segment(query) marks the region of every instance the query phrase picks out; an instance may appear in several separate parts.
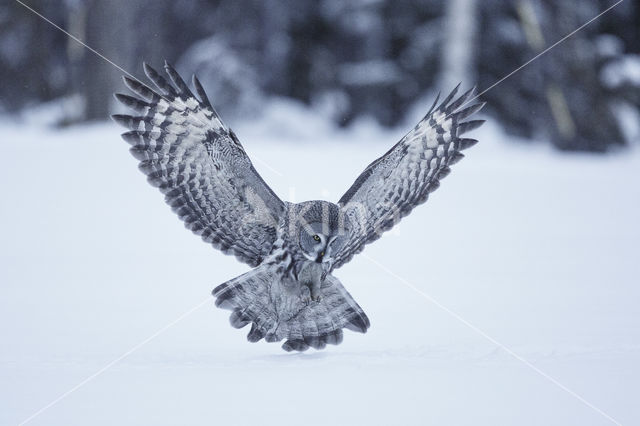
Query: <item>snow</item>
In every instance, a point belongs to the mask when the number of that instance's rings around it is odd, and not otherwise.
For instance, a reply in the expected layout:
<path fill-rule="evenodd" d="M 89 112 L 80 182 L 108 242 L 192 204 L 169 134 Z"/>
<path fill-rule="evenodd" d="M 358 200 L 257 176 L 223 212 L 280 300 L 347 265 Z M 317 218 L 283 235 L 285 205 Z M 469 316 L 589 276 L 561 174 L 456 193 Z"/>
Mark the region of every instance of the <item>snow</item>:
<path fill-rule="evenodd" d="M 383 60 L 370 60 L 366 61 L 342 64 L 338 70 L 338 75 L 340 82 L 346 85 L 359 86 L 390 84 L 398 82 L 401 78 L 401 70 L 397 67 L 393 61 Z"/>
<path fill-rule="evenodd" d="M 640 217 L 640 152 L 637 148 L 607 156 L 559 154 L 539 145 L 514 143 L 490 122 L 473 134 L 479 141 L 426 203 L 336 274 L 372 319 L 367 335 L 346 332 L 341 346 L 289 355 L 276 344 L 245 342 L 246 332 L 230 328 L 227 311 L 214 309 L 211 288 L 246 271 L 247 267 L 216 251 L 185 230 L 154 188 L 147 185 L 114 124 L 95 124 L 55 131 L 6 119 L 0 122 L 0 190 L 4 196 L 0 215 L 0 401 L 0 425 L 21 422 L 128 351 L 136 349 L 28 422 L 34 425 L 318 424 L 607 425 L 613 422 L 508 353 L 477 330 L 485 333 L 622 424 L 640 424 L 640 365 L 639 265 Z M 368 163 L 388 149 L 402 134 L 363 121 L 342 132 L 333 129 L 320 117 L 281 103 L 266 116 L 281 123 L 231 123 L 261 174 L 281 197 L 298 201 L 321 198 L 336 201 Z"/>
<path fill-rule="evenodd" d="M 619 88 L 626 84 L 633 87 L 637 87 L 640 86 L 640 55 L 636 54 L 628 54 L 606 65 L 601 72 L 601 79 L 607 88 Z"/>

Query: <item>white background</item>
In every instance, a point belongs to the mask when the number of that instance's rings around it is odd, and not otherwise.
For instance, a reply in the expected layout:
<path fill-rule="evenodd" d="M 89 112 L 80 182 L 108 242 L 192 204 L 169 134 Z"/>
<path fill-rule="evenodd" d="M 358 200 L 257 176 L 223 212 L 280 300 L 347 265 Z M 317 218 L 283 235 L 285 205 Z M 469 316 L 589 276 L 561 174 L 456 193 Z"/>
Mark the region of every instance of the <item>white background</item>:
<path fill-rule="evenodd" d="M 471 135 L 480 139 L 433 195 L 397 227 L 335 273 L 367 313 L 373 325 L 365 336 L 346 331 L 343 344 L 301 354 L 287 354 L 276 344 L 246 342 L 246 331 L 229 327 L 228 312 L 214 308 L 211 288 L 248 270 L 233 258 L 221 254 L 188 232 L 165 204 L 160 193 L 146 183 L 114 124 L 96 124 L 55 131 L 38 124 L 1 122 L 0 165 L 0 425 L 19 423 L 201 302 L 206 304 L 29 422 L 34 425 L 386 424 L 523 425 L 605 425 L 614 423 L 515 358 L 398 279 L 397 275 L 506 346 L 622 424 L 640 424 L 640 307 L 640 153 L 637 149 L 605 156 L 556 153 L 540 144 L 511 143 L 491 122 Z M 364 122 L 343 133 L 292 106 L 280 105 L 258 123 L 240 125 L 236 130 L 260 173 L 282 198 L 297 201 L 322 198 L 336 201 L 368 163 L 387 150 L 402 134 Z M 394 273 L 389 274 L 367 256 Z"/>

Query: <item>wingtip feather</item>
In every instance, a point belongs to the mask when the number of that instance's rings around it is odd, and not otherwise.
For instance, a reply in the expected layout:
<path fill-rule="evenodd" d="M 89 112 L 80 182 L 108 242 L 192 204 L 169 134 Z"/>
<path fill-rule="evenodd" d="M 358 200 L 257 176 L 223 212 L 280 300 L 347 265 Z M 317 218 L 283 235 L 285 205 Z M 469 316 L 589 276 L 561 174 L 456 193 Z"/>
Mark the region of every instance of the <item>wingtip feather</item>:
<path fill-rule="evenodd" d="M 129 122 L 132 118 L 131 116 L 123 114 L 112 114 L 110 117 L 113 121 L 120 125 L 124 127 L 129 128 Z"/>

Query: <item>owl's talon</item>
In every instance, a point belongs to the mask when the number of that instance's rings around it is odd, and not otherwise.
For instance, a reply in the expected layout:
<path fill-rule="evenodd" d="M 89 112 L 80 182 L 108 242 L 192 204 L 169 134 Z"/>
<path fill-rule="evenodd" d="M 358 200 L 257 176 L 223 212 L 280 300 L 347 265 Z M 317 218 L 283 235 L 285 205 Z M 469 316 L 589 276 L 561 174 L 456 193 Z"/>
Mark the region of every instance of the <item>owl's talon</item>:
<path fill-rule="evenodd" d="M 312 288 L 311 295 L 311 299 L 316 302 L 320 302 L 322 298 L 322 295 L 319 289 L 320 288 Z"/>

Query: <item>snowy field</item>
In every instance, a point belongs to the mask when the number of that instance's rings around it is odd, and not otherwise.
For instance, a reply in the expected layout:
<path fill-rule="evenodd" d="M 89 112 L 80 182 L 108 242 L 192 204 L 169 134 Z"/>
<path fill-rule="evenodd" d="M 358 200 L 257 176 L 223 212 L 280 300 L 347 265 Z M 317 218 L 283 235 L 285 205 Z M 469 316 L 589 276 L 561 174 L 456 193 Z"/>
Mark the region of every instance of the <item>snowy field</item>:
<path fill-rule="evenodd" d="M 296 355 L 283 352 L 278 344 L 245 342 L 246 331 L 229 327 L 228 312 L 213 307 L 212 287 L 246 271 L 248 267 L 218 252 L 187 231 L 164 203 L 161 194 L 147 184 L 114 124 L 96 124 L 57 131 L 4 119 L 0 125 L 0 190 L 3 198 L 0 214 L 0 425 L 19 424 L 116 359 L 120 360 L 29 421 L 28 425 L 263 425 L 273 424 L 468 425 L 606 425 L 611 424 L 640 425 L 640 149 L 605 156 L 563 155 L 539 145 L 514 144 L 490 123 L 473 134 L 480 141 L 425 204 L 336 274 L 372 319 L 367 335 L 346 332 L 342 345 Z M 294 201 L 322 198 L 336 201 L 368 163 L 388 149 L 402 135 L 364 122 L 341 134 L 311 115 L 282 105 L 256 124 L 234 126 L 259 171 L 280 197 Z M 540 371 L 513 357 L 495 342 L 508 348 Z M 582 397 L 583 402 L 556 383 Z"/>

